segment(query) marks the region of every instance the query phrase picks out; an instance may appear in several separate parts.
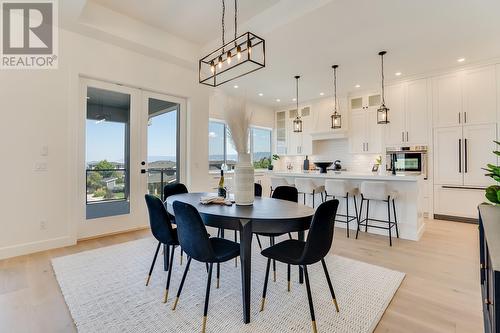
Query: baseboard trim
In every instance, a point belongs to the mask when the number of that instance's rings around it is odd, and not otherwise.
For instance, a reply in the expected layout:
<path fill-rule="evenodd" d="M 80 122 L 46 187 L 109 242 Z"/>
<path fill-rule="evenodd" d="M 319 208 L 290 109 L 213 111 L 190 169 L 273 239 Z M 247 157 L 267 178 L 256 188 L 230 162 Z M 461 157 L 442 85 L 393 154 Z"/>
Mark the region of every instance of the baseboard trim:
<path fill-rule="evenodd" d="M 137 231 L 148 229 L 150 228 L 150 227 L 146 225 L 144 226 L 136 227 L 128 229 L 113 232 L 105 233 L 97 235 L 90 236 L 79 238 L 77 240 L 78 242 L 92 240 L 110 236 L 122 234 Z"/>
<path fill-rule="evenodd" d="M 478 219 L 462 217 L 446 215 L 436 214 L 434 214 L 434 219 L 437 220 L 443 220 L 456 222 L 474 224 L 478 224 Z"/>
<path fill-rule="evenodd" d="M 40 252 L 52 249 L 59 248 L 76 244 L 76 240 L 74 238 L 67 236 L 50 239 L 27 243 L 0 248 L 0 260 Z"/>

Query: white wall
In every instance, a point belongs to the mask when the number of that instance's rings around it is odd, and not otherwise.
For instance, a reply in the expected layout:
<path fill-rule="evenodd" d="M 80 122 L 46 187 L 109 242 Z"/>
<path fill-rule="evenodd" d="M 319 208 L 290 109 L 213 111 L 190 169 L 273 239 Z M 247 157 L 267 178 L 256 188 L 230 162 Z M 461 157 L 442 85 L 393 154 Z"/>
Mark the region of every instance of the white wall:
<path fill-rule="evenodd" d="M 0 259 L 17 255 L 75 243 L 77 236 L 77 225 L 82 222 L 74 211 L 75 185 L 77 166 L 75 151 L 78 143 L 75 137 L 76 120 L 81 110 L 79 96 L 79 75 L 106 80 L 186 98 L 188 107 L 187 128 L 187 183 L 191 190 L 200 190 L 206 188 L 208 165 L 207 159 L 208 153 L 207 139 L 208 131 L 208 89 L 198 84 L 197 73 L 165 62 L 70 32 L 62 30 L 60 34 L 59 70 L 20 70 L 2 71 L 0 78 L 0 107 L 2 119 L 0 123 L 0 177 L 2 188 L 0 195 L 1 208 L 0 213 Z M 47 163 L 48 170 L 44 172 L 34 172 L 35 163 Z M 48 146 L 49 156 L 41 156 L 42 146 Z M 40 230 L 40 221 L 47 221 L 47 230 Z M 145 225 L 147 221 L 138 221 L 137 225 Z"/>

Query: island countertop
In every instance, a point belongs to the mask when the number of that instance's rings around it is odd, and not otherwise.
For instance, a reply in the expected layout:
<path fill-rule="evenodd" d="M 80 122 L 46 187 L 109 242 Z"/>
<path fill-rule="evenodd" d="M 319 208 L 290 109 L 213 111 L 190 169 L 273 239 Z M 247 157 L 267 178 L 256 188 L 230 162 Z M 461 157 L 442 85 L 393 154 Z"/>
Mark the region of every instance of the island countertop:
<path fill-rule="evenodd" d="M 425 178 L 421 175 L 409 174 L 399 174 L 393 175 L 390 173 L 363 173 L 359 172 L 339 171 L 329 171 L 326 173 L 319 173 L 319 171 L 275 171 L 268 174 L 271 176 L 273 175 L 283 177 L 296 177 L 319 178 L 345 179 L 362 180 L 369 180 L 392 181 L 402 181 L 415 182 L 419 180 L 423 180 Z"/>

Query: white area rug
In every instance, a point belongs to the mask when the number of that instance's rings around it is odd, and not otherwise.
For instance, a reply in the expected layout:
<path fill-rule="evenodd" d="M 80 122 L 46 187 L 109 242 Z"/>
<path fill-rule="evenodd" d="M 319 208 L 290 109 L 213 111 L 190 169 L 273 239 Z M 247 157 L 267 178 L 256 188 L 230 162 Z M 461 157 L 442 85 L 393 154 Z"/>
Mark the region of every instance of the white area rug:
<path fill-rule="evenodd" d="M 193 260 L 177 309 L 173 312 L 171 308 L 185 266 L 179 266 L 179 251 L 176 252 L 168 303 L 162 304 L 167 272 L 163 271 L 163 257 L 159 254 L 149 287 L 145 287 L 145 279 L 157 244 L 154 239 L 148 238 L 53 259 L 52 264 L 65 299 L 79 332 L 201 332 L 201 326 L 207 274 L 204 265 Z M 266 300 L 266 309 L 259 313 L 266 261 L 255 246 L 252 261 L 252 285 L 251 324 L 244 325 L 242 319 L 240 269 L 234 267 L 234 260 L 221 265 L 221 289 L 215 289 L 215 265 L 213 276 L 208 315 L 207 332 L 311 332 L 311 324 L 305 285 L 298 284 L 298 268 L 292 268 L 292 291 L 287 293 L 286 268 L 284 264 L 277 263 L 278 282 L 273 283 L 271 271 Z M 405 277 L 403 273 L 330 254 L 326 259 L 340 309 L 339 314 L 335 310 L 320 262 L 310 267 L 309 271 L 317 324 L 319 332 L 372 332 Z"/>

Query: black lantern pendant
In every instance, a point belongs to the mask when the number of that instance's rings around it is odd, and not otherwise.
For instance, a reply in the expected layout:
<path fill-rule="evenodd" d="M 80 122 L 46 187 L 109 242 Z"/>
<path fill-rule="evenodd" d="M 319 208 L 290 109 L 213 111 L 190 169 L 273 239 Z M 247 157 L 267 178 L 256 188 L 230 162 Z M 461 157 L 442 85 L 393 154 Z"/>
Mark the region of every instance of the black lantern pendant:
<path fill-rule="evenodd" d="M 381 79 L 382 85 L 381 84 L 382 90 L 382 102 L 381 106 L 377 109 L 377 123 L 380 124 L 387 124 L 389 123 L 388 114 L 389 108 L 385 107 L 385 102 L 384 81 L 384 63 L 383 59 L 384 55 L 388 52 L 384 51 L 382 51 L 378 53 L 381 57 L 381 75 L 382 81 Z"/>
<path fill-rule="evenodd" d="M 331 116 L 331 128 L 334 129 L 340 129 L 341 127 L 341 115 L 338 111 L 337 87 L 337 77 L 336 73 L 338 66 L 339 65 L 333 65 L 332 68 L 333 68 L 334 76 L 334 111 L 332 115 Z"/>
<path fill-rule="evenodd" d="M 296 82 L 296 104 L 297 116 L 293 121 L 293 132 L 300 133 L 298 132 L 302 132 L 303 128 L 302 127 L 302 121 L 299 114 L 299 80 L 300 76 L 295 76 Z"/>

